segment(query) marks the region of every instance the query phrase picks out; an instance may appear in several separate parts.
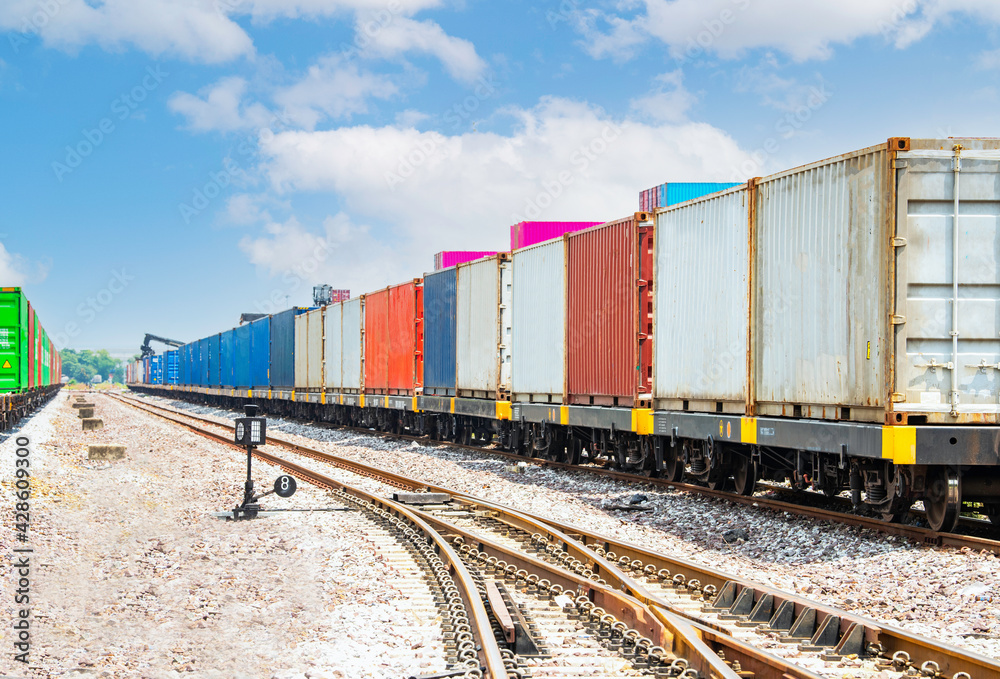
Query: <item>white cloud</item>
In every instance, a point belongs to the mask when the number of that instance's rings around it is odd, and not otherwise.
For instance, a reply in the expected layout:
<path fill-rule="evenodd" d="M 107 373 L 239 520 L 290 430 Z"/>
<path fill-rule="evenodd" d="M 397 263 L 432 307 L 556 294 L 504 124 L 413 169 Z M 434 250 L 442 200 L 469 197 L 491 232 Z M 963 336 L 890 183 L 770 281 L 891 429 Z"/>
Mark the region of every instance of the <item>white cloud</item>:
<path fill-rule="evenodd" d="M 775 48 L 799 61 L 829 58 L 835 44 L 848 44 L 862 37 L 880 36 L 902 49 L 923 37 L 937 25 L 957 14 L 966 14 L 995 23 L 1000 22 L 1000 4 L 992 0 L 840 0 L 836 2 L 803 2 L 799 0 L 644 0 L 644 12 L 629 17 L 581 9 L 576 16 L 577 28 L 584 37 L 587 51 L 596 57 L 630 58 L 638 44 L 649 38 L 657 39 L 668 45 L 672 56 L 682 62 L 708 53 L 734 59 L 755 48 Z"/>
<path fill-rule="evenodd" d="M 655 88 L 645 95 L 633 99 L 630 104 L 632 110 L 649 119 L 662 122 L 678 123 L 686 120 L 687 111 L 696 101 L 696 97 L 685 88 L 683 82 L 683 75 L 680 69 L 657 76 Z"/>
<path fill-rule="evenodd" d="M 262 167 L 278 194 L 306 191 L 335 192 L 352 218 L 392 225 L 391 235 L 381 234 L 379 240 L 393 243 L 392 251 L 404 264 L 380 280 L 379 285 L 419 273 L 428 267 L 430 254 L 441 249 L 499 249 L 508 246 L 509 225 L 523 219 L 604 221 L 631 213 L 638 208 L 638 188 L 669 180 L 724 180 L 733 178 L 749 158 L 727 134 L 704 123 L 658 124 L 615 120 L 588 104 L 550 98 L 531 109 L 510 111 L 517 121 L 512 133 L 467 132 L 450 136 L 408 128 L 355 126 L 317 132 L 288 131 L 262 144 Z"/>
<path fill-rule="evenodd" d="M 45 3 L 34 0 L 8 0 L 0 4 L 0 28 L 24 34 L 38 34 L 47 46 L 73 51 L 90 44 L 96 44 L 107 50 L 119 50 L 132 46 L 155 56 L 170 55 L 201 62 L 216 63 L 252 55 L 254 51 L 252 41 L 242 28 L 217 8 L 219 0 L 104 0 L 98 3 L 89 3 L 84 0 L 51 0 Z M 24 36 L 15 34 L 11 36 L 11 45 L 19 45 Z"/>
<path fill-rule="evenodd" d="M 177 92 L 170 97 L 168 105 L 171 110 L 186 117 L 190 129 L 198 132 L 215 131 L 232 131 L 248 129 L 260 129 L 268 126 L 274 117 L 265 107 L 259 104 L 244 105 L 243 101 L 247 87 L 247 81 L 238 77 L 226 77 L 199 91 L 198 96 L 183 92 Z"/>
<path fill-rule="evenodd" d="M 271 198 L 265 195 L 257 195 L 241 193 L 232 196 L 227 199 L 224 220 L 230 224 L 239 225 L 248 225 L 273 221 L 270 213 L 264 205 L 275 203 Z M 281 207 L 288 207 L 286 204 Z"/>
<path fill-rule="evenodd" d="M 333 16 L 353 11 L 371 14 L 384 13 L 409 16 L 423 10 L 443 6 L 443 0 L 217 0 L 224 7 L 232 7 L 235 12 L 247 13 L 253 16 L 255 20 L 265 21 L 280 17 L 293 19 L 327 17 Z"/>
<path fill-rule="evenodd" d="M 9 252 L 4 245 L 0 242 L 0 282 L 5 286 L 21 286 L 27 283 L 38 283 L 44 281 L 51 268 L 51 262 L 33 262 L 21 255 Z"/>
<path fill-rule="evenodd" d="M 368 226 L 357 225 L 344 213 L 326 217 L 320 229 L 307 229 L 294 216 L 282 223 L 272 222 L 266 226 L 264 236 L 242 238 L 239 246 L 251 262 L 267 275 L 279 278 L 285 289 L 326 282 L 336 287 L 349 287 L 355 291 L 377 289 L 388 284 L 387 275 L 392 278 L 392 282 L 400 282 L 391 274 L 405 268 L 405 250 L 391 246 L 391 239 L 374 238 Z"/>
<path fill-rule="evenodd" d="M 355 63 L 344 63 L 336 54 L 322 58 L 308 69 L 307 73 L 299 82 L 278 92 L 275 97 L 276 102 L 284 109 L 285 116 L 293 122 L 311 130 L 323 116 L 335 119 L 367 111 L 367 103 L 370 98 L 389 99 L 398 93 L 398 88 L 389 77 L 360 70 Z"/>
<path fill-rule="evenodd" d="M 475 81 L 485 70 L 486 64 L 478 55 L 473 44 L 466 40 L 448 35 L 437 23 L 430 21 L 418 21 L 404 17 L 396 16 L 375 30 L 368 31 L 371 40 L 365 50 L 366 54 L 387 57 L 394 57 L 411 51 L 424 52 L 437 58 L 453 78 L 468 83 Z M 356 30 L 360 33 L 365 30 L 363 22 L 359 22 Z"/>

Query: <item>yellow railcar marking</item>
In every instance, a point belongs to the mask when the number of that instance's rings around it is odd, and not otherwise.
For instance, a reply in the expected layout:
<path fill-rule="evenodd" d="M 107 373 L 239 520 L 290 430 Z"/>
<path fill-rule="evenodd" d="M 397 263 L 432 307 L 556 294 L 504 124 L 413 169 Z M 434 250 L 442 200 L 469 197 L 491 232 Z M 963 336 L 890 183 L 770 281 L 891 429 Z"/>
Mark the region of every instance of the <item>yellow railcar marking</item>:
<path fill-rule="evenodd" d="M 569 416 L 569 410 L 568 406 L 560 406 L 560 424 L 564 425 L 568 425 Z"/>
<path fill-rule="evenodd" d="M 296 392 L 293 390 L 291 393 L 291 399 L 294 403 L 296 400 Z"/>
<path fill-rule="evenodd" d="M 272 393 L 271 389 L 268 389 L 267 396 L 268 399 L 270 400 L 272 397 Z"/>
<path fill-rule="evenodd" d="M 360 393 L 359 398 L 359 407 L 365 408 L 365 395 Z"/>
<path fill-rule="evenodd" d="M 326 392 L 321 392 L 321 404 L 326 404 Z"/>
<path fill-rule="evenodd" d="M 654 424 L 653 411 L 650 409 L 634 409 L 631 411 L 632 425 L 632 431 L 641 435 L 650 435 L 654 433 Z"/>
<path fill-rule="evenodd" d="M 916 440 L 916 431 L 914 426 L 887 426 L 882 428 L 882 457 L 893 461 L 897 464 L 915 464 Z"/>
<path fill-rule="evenodd" d="M 416 396 L 412 397 L 412 408 L 413 412 L 420 412 L 419 408 L 418 407 L 418 398 L 419 397 Z"/>
<path fill-rule="evenodd" d="M 512 417 L 512 408 L 510 402 L 500 401 L 496 401 L 496 419 L 501 420 L 510 420 Z"/>
<path fill-rule="evenodd" d="M 757 442 L 757 425 L 756 418 L 748 417 L 741 417 L 741 443 L 756 444 Z"/>
<path fill-rule="evenodd" d="M 450 400 L 450 413 L 453 414 L 455 413 L 455 400 L 456 400 L 453 396 Z"/>

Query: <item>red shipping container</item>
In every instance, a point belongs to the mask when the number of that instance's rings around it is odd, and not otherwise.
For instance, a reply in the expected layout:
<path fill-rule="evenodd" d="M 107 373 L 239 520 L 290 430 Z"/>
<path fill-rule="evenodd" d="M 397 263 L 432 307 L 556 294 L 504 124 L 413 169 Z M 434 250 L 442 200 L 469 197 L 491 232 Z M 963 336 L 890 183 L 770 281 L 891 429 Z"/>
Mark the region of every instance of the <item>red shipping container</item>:
<path fill-rule="evenodd" d="M 422 279 L 416 279 L 411 282 L 387 288 L 365 296 L 365 392 L 373 394 L 415 395 L 417 389 L 422 386 L 423 368 L 423 314 Z"/>
<path fill-rule="evenodd" d="M 651 214 L 642 211 L 634 216 L 568 235 L 567 391 L 569 403 L 630 407 L 639 406 L 650 397 L 652 386 L 652 308 L 654 227 Z"/>

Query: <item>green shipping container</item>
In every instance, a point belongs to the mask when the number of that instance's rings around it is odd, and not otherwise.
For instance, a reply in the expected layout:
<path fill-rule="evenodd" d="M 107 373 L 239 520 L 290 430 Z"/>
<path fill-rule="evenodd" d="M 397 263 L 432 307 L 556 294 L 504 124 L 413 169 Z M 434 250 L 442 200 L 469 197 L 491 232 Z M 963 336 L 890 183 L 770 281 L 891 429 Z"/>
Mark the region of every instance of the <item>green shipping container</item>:
<path fill-rule="evenodd" d="M 28 389 L 28 304 L 20 288 L 9 288 L 0 288 L 0 393 L 22 392 Z"/>
<path fill-rule="evenodd" d="M 51 376 L 51 350 L 49 337 L 44 328 L 41 328 L 41 356 L 42 360 L 41 371 L 42 376 L 41 385 L 47 386 L 52 383 Z"/>

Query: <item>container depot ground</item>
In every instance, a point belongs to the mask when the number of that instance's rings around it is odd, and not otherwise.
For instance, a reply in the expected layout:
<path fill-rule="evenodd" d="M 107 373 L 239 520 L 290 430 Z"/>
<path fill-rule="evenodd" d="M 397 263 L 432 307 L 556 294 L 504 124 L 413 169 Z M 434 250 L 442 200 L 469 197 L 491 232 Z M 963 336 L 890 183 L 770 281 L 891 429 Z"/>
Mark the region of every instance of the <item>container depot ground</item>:
<path fill-rule="evenodd" d="M 288 513 L 236 524 L 210 517 L 211 513 L 232 506 L 241 489 L 245 465 L 238 452 L 101 397 L 95 397 L 104 430 L 84 433 L 64 391 L 19 430 L 32 438 L 33 495 L 29 546 L 33 547 L 31 652 L 29 669 L 13 659 L 14 576 L 8 557 L 0 574 L 0 675 L 90 677 L 390 677 L 440 671 L 444 666 L 435 641 L 441 630 L 433 619 L 418 619 L 407 609 L 405 596 L 395 584 L 405 578 L 366 535 L 367 522 L 356 512 Z M 0 443 L 0 541 L 6 553 L 15 542 L 12 477 L 15 435 Z M 333 506 L 324 492 L 303 485 L 286 501 L 269 495 L 267 506 L 306 507 Z M 87 443 L 114 443 L 128 445 L 127 459 L 112 464 L 87 461 Z M 279 472 L 261 463 L 255 466 L 256 482 L 269 486 Z"/>

